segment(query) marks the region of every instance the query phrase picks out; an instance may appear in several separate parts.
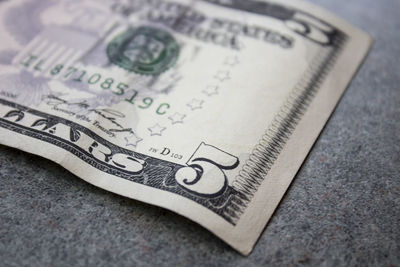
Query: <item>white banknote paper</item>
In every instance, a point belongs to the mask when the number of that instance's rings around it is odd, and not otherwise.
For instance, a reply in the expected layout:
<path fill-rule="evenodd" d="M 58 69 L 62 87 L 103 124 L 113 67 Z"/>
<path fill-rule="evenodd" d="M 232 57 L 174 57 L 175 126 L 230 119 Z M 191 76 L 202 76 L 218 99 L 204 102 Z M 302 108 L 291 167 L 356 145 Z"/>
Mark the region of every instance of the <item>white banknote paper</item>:
<path fill-rule="evenodd" d="M 202 225 L 243 254 L 249 254 L 340 98 L 368 51 L 372 40 L 366 34 L 331 14 L 306 2 L 294 0 L 174 0 L 123 0 L 85 1 L 71 0 L 56 1 L 13 0 L 0 3 L 0 143 L 45 157 L 59 164 L 89 183 L 112 192 L 171 210 Z"/>

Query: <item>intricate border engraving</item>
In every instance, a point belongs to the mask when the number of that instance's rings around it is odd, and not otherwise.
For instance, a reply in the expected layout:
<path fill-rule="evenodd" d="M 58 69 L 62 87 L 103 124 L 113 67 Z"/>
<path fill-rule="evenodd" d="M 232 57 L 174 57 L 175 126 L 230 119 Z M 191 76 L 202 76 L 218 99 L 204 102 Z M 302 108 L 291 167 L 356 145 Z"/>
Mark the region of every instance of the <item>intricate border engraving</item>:
<path fill-rule="evenodd" d="M 293 90 L 267 130 L 253 150 L 253 151 L 233 183 L 233 188 L 242 193 L 236 196 L 240 196 L 240 201 L 247 204 L 239 206 L 233 217 L 234 222 L 238 219 L 254 195 L 278 157 L 283 148 L 320 88 L 320 86 L 333 66 L 345 43 L 347 38 L 344 34 L 338 33 L 333 42 L 334 46 L 328 50 L 321 50 L 318 56 L 316 56 L 306 72 Z"/>
<path fill-rule="evenodd" d="M 53 144 L 64 149 L 94 167 L 104 172 L 138 183 L 180 195 L 193 201 L 211 210 L 233 225 L 238 221 L 283 148 L 310 104 L 336 60 L 347 40 L 347 36 L 335 28 L 335 32 L 329 35 L 329 43 L 319 44 L 322 48 L 290 95 L 280 111 L 255 148 L 241 171 L 231 186 L 227 186 L 225 191 L 217 197 L 209 198 L 193 195 L 179 186 L 174 178 L 177 171 L 184 166 L 154 158 L 119 147 L 107 141 L 86 128 L 71 121 L 55 116 L 31 109 L 0 98 L 0 104 L 13 108 L 16 112 L 29 113 L 45 118 L 55 123 L 62 123 L 86 134 L 100 143 L 108 146 L 112 151 L 125 153 L 134 156 L 139 159 L 146 161 L 146 166 L 141 174 L 135 174 L 107 165 L 97 159 L 92 155 L 74 144 L 44 131 L 24 126 L 4 118 L 0 118 L 0 127 Z M 256 1 L 247 1 L 248 6 L 244 11 L 270 16 L 283 20 L 292 19 L 296 11 L 279 5 Z M 234 0 L 230 7 L 217 0 L 205 0 L 212 3 L 235 9 L 241 9 L 240 0 Z M 260 13 L 263 9 L 259 7 L 264 4 L 265 13 Z"/>
<path fill-rule="evenodd" d="M 15 117 L 0 118 L 0 127 L 27 136 L 55 145 L 69 152 L 83 161 L 95 168 L 106 173 L 141 184 L 180 195 L 193 201 L 211 210 L 224 218 L 230 222 L 229 217 L 225 216 L 223 212 L 225 207 L 229 202 L 232 196 L 240 193 L 236 192 L 233 188 L 228 186 L 222 194 L 212 199 L 202 197 L 192 194 L 185 190 L 176 182 L 175 177 L 176 172 L 184 166 L 155 158 L 128 150 L 124 148 L 114 145 L 83 126 L 62 118 L 26 107 L 0 98 L 0 105 L 7 106 L 16 114 L 21 114 L 14 121 L 10 121 Z M 24 126 L 19 123 L 27 113 L 47 119 L 52 122 L 52 125 L 62 124 L 72 128 L 76 131 L 83 133 L 91 137 L 94 141 L 107 147 L 114 153 L 123 153 L 147 162 L 141 174 L 125 171 L 105 163 L 72 142 L 54 135 L 46 131 Z"/>

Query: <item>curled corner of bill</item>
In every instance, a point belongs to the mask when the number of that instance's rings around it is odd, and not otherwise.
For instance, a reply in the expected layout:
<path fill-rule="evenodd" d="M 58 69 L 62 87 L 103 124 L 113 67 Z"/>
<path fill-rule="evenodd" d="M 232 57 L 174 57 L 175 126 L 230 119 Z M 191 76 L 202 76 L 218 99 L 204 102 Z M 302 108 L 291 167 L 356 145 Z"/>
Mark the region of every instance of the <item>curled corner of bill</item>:
<path fill-rule="evenodd" d="M 0 143 L 51 159 L 86 181 L 106 190 L 174 211 L 202 225 L 244 255 L 249 254 L 326 122 L 369 50 L 372 41 L 368 35 L 329 13 L 304 1 L 216 0 L 92 1 L 46 1 L 17 0 L 1 2 L 0 7 L 0 31 L 3 39 L 0 45 Z M 22 21 L 14 14 L 27 14 Z"/>

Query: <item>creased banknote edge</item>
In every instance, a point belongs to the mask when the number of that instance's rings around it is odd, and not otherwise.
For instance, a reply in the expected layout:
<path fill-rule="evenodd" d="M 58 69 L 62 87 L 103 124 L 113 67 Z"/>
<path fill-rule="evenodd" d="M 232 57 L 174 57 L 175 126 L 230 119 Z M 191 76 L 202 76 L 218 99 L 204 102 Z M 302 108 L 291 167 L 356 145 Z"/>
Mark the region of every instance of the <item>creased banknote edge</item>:
<path fill-rule="evenodd" d="M 291 92 L 262 137 L 259 142 L 254 148 L 250 156 L 233 183 L 233 187 L 240 193 L 237 197 L 239 201 L 246 204 L 241 206 L 235 214 L 238 221 L 242 213 L 244 213 L 247 206 L 251 201 L 254 195 L 279 156 L 282 150 L 306 112 L 313 101 L 316 95 L 321 88 L 321 85 L 329 74 L 336 62 L 346 44 L 348 37 L 344 34 L 340 33 L 334 46 L 328 50 L 321 48 L 318 54 L 314 57 L 307 70 Z"/>
<path fill-rule="evenodd" d="M 295 130 L 276 160 L 270 171 L 264 178 L 264 180 L 241 218 L 235 228 L 235 236 L 246 235 L 248 244 L 241 239 L 240 242 L 228 243 L 242 254 L 246 256 L 250 254 L 261 235 L 286 192 L 311 150 L 335 109 L 344 93 L 350 84 L 365 60 L 373 44 L 371 37 L 364 32 L 352 27 L 348 32 L 351 37 L 349 44 L 344 49 L 337 62 L 332 69 L 327 78 L 306 112 L 306 114 L 298 124 Z M 335 86 L 330 85 L 333 79 L 338 81 Z M 349 62 L 345 59 L 350 57 L 353 59 Z M 267 199 L 268 194 L 271 198 Z M 270 184 L 274 184 L 273 188 Z"/>
<path fill-rule="evenodd" d="M 266 200 L 265 196 L 269 194 L 263 194 L 267 185 L 263 182 L 246 210 L 234 228 L 210 211 L 210 215 L 215 216 L 214 224 L 207 224 L 205 220 L 190 216 L 186 210 L 178 205 L 174 206 L 174 202 L 164 203 L 156 201 L 145 201 L 137 191 L 134 195 L 121 193 L 120 189 L 113 189 L 103 180 L 95 181 L 86 177 L 81 175 L 76 174 L 76 168 L 73 167 L 77 159 L 68 160 L 69 156 L 65 152 L 60 154 L 60 159 L 48 156 L 42 151 L 31 149 L 24 145 L 23 141 L 12 144 L 0 139 L 1 143 L 34 154 L 47 158 L 59 164 L 74 174 L 80 176 L 84 180 L 96 186 L 112 192 L 121 195 L 147 203 L 165 208 L 181 215 L 193 221 L 198 223 L 219 237 L 243 255 L 249 255 L 260 236 L 260 234 L 265 227 L 279 203 L 283 195 L 289 186 L 298 170 L 312 147 L 337 104 L 342 94 L 345 90 L 358 69 L 359 64 L 369 51 L 370 41 L 367 41 L 368 45 L 361 49 L 362 53 L 359 54 L 358 59 L 352 60 L 352 66 L 346 68 L 354 70 L 348 72 L 340 73 L 339 67 L 347 62 L 338 63 L 334 66 L 334 70 L 328 74 L 330 79 L 337 77 L 342 78 L 344 86 L 335 86 L 344 89 L 338 90 L 339 94 L 334 101 L 329 100 L 333 105 L 322 110 L 320 106 L 318 96 L 311 103 L 306 116 L 300 121 L 287 144 L 280 153 L 278 158 L 265 178 L 266 180 L 272 177 L 279 178 L 286 176 L 285 183 L 278 182 L 275 187 L 280 187 L 281 192 L 273 194 L 275 202 L 264 207 Z M 301 130 L 302 125 L 307 124 L 306 120 L 311 120 L 312 107 L 319 107 L 314 109 L 314 112 L 324 116 L 323 121 L 319 127 L 315 127 L 315 134 L 311 135 L 306 146 L 304 141 L 300 147 L 305 153 L 297 153 L 305 156 L 299 156 L 297 164 L 291 164 L 298 166 L 289 171 L 284 171 L 280 165 L 290 163 L 286 155 L 292 148 L 291 142 L 300 140 L 303 138 L 295 138 L 302 135 Z M 189 201 L 185 198 L 168 192 L 159 191 L 163 194 L 182 200 L 184 202 Z M 327 91 L 336 89 L 324 84 L 319 91 Z M 19 135 L 15 135 L 16 139 L 22 140 L 30 137 Z M 355 44 L 349 44 L 353 49 L 347 49 L 348 53 L 354 50 Z M 353 41 L 357 44 L 357 36 L 353 33 Z M 368 38 L 366 34 L 359 32 L 360 37 Z M 146 185 L 136 184 L 137 187 L 146 188 Z M 120 178 L 115 178 L 127 183 L 132 183 Z M 202 205 L 194 204 L 200 208 L 206 210 Z M 258 210 L 252 216 L 252 209 Z M 340 58 L 346 57 L 343 53 Z M 284 175 L 280 174 L 283 170 Z"/>
<path fill-rule="evenodd" d="M 215 230 L 211 230 L 212 227 L 210 226 L 205 226 L 205 225 L 201 223 L 204 226 L 209 229 L 211 229 L 209 230 L 213 232 L 218 236 L 219 236 L 226 241 L 226 239 L 227 238 L 221 237 L 217 232 L 216 234 Z M 197 218 L 190 218 L 191 220 L 196 221 L 198 222 L 199 221 L 195 219 Z M 237 249 L 240 251 L 244 254 L 246 254 L 246 252 L 242 252 L 245 250 L 241 249 L 243 250 Z M 173 211 L 181 214 L 183 213 L 177 211 L 173 209 L 170 210 L 174 210 Z M 162 206 L 164 205 L 156 204 L 154 205 Z M 17 147 L 20 149 L 25 150 L 21 147 Z M 183 216 L 187 217 L 189 216 L 185 215 Z M 103 188 L 105 187 L 99 186 Z M 110 189 L 104 188 L 108 190 Z M 227 241 L 229 244 L 230 242 Z M 335 103 L 337 103 L 336 100 Z M 316 136 L 315 140 L 317 138 Z M 283 153 L 282 151 L 281 155 Z M 249 253 L 248 251 L 247 255 Z M 36 152 L 35 154 L 37 154 Z M 277 195 L 279 195 L 278 193 Z M 153 204 L 152 202 L 151 204 Z M 170 209 L 169 207 L 168 209 Z M 321 127 L 322 129 L 322 126 Z M 278 197 L 279 199 L 279 196 Z"/>
<path fill-rule="evenodd" d="M 225 221 L 224 219 L 205 207 L 180 195 L 158 189 L 155 195 L 154 188 L 106 173 L 99 176 L 94 167 L 78 158 L 74 155 L 60 147 L 24 134 L 15 133 L 14 131 L 0 126 L 0 145 L 14 148 L 43 158 L 52 161 L 71 173 L 78 179 L 82 179 L 92 185 L 112 193 L 166 209 L 178 214 L 200 225 L 222 239 L 219 233 L 229 228 L 229 231 L 233 230 L 233 226 Z M 4 133 L 10 133 L 13 135 L 6 140 Z M 209 224 L 211 216 L 214 223 Z M 78 168 L 77 162 L 81 165 Z M 112 178 L 112 183 L 109 182 Z M 156 195 L 156 198 L 151 197 Z"/>

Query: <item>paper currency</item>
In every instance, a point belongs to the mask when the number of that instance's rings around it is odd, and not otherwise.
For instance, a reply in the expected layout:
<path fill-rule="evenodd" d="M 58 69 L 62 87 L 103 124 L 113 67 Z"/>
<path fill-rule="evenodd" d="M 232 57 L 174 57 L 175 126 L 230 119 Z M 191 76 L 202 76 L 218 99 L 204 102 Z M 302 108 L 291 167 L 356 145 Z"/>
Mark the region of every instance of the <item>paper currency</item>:
<path fill-rule="evenodd" d="M 368 50 L 372 41 L 367 35 L 332 15 L 306 2 L 294 1 L 219 0 L 189 1 L 138 0 L 80 1 L 75 0 L 53 1 L 14 1 L 4 1 L 0 6 L 0 143 L 51 159 L 86 181 L 112 192 L 172 210 L 204 226 L 243 254 L 250 253 L 255 243 Z"/>

